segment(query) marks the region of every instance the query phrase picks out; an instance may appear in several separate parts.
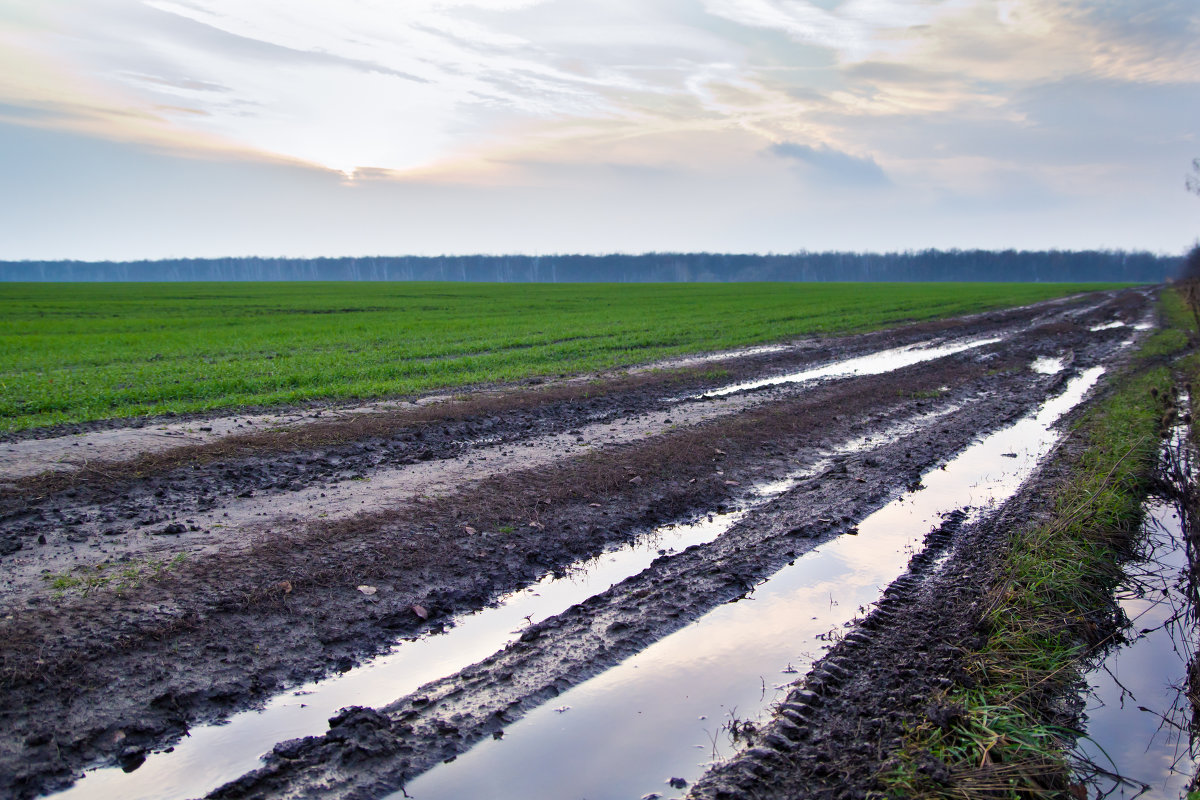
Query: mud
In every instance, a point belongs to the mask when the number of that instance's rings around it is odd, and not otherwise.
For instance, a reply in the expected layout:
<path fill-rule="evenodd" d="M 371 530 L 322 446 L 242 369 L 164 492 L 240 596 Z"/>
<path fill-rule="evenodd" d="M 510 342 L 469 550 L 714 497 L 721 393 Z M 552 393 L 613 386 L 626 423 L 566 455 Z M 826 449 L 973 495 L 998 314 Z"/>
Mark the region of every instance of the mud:
<path fill-rule="evenodd" d="M 915 476 L 953 456 L 975 437 L 1029 411 L 1080 370 L 1113 360 L 1149 305 L 1145 293 L 1127 292 L 838 340 L 812 341 L 695 365 L 349 416 L 332 422 L 311 419 L 264 435 L 223 437 L 61 473 L 12 481 L 0 520 L 3 620 L 0 792 L 26 798 L 69 784 L 87 766 L 114 762 L 132 770 L 184 732 L 386 651 L 400 641 L 439 630 L 510 593 L 687 515 L 732 509 L 745 502 L 753 485 L 791 475 L 849 439 L 874 437 L 917 415 L 943 410 L 940 420 L 842 459 L 756 510 L 714 541 L 656 559 L 645 571 L 523 631 L 518 641 L 484 660 L 380 708 L 338 714 L 329 735 L 279 744 L 262 769 L 219 791 L 225 797 L 323 792 L 331 796 L 376 796 L 503 728 L 510 720 L 748 590 L 798 555 L 853 528 L 856 521 L 914 485 Z M 1001 340 L 886 374 L 760 389 L 719 400 L 680 400 L 719 388 L 927 340 L 933 335 Z M 966 577 L 929 602 L 969 604 Z M 1031 369 L 1037 358 L 1061 359 L 1060 372 Z M 929 634 L 954 638 L 954 622 Z M 1088 330 L 1120 319 L 1127 327 Z"/>

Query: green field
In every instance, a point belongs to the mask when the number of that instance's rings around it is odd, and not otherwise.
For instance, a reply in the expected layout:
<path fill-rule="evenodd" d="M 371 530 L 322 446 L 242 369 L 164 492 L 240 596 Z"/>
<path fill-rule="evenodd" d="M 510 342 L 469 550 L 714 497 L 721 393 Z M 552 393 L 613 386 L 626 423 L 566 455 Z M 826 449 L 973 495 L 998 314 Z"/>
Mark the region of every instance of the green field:
<path fill-rule="evenodd" d="M 664 356 L 781 340 L 800 335 L 848 332 L 1025 303 L 1106 286 L 1070 284 L 622 284 L 305 283 L 0 284 L 0 432 L 105 418 L 289 403 L 316 398 L 369 398 L 633 364 Z"/>

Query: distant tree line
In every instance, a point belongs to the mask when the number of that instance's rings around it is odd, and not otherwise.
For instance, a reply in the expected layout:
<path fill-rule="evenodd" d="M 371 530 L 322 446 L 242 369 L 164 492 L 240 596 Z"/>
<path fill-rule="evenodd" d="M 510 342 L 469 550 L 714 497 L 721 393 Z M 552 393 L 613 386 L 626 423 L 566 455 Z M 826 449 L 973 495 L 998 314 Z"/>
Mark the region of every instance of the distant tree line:
<path fill-rule="evenodd" d="M 0 281 L 105 282 L 146 281 L 432 281 L 515 282 L 722 282 L 753 281 L 997 281 L 1052 282 L 1104 281 L 1157 283 L 1177 274 L 1183 258 L 1142 252 L 1113 251 L 923 250 L 887 253 L 817 252 L 759 255 L 708 253 L 650 253 L 638 255 L 569 255 L 388 256 L 302 259 L 253 257 L 145 260 L 124 262 L 46 261 L 0 261 Z"/>

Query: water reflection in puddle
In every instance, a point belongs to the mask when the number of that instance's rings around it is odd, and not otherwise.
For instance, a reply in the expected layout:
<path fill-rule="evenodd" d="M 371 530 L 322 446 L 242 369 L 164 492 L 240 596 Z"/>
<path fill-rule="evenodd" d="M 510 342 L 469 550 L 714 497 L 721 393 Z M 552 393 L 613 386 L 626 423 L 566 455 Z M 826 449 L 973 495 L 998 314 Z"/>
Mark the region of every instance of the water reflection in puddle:
<path fill-rule="evenodd" d="M 1126 327 L 1127 323 L 1120 321 L 1114 321 L 1108 323 L 1100 324 L 1089 327 L 1089 331 L 1096 332 L 1121 328 Z"/>
<path fill-rule="evenodd" d="M 1064 369 L 1065 363 L 1063 357 L 1040 357 L 1031 362 L 1031 369 L 1036 373 L 1049 375 L 1056 374 Z"/>
<path fill-rule="evenodd" d="M 933 360 L 1001 341 L 1000 336 L 932 346 L 928 343 L 916 344 L 887 350 L 781 376 L 740 383 L 697 395 L 692 399 L 724 396 L 737 392 L 790 383 L 798 383 L 822 379 L 883 374 L 926 361 Z"/>
<path fill-rule="evenodd" d="M 428 682 L 454 673 L 502 649 L 527 626 L 549 618 L 647 568 L 656 557 L 713 541 L 755 508 L 794 487 L 798 481 L 829 467 L 833 458 L 857 452 L 912 433 L 962 408 L 956 404 L 906 420 L 875 435 L 852 439 L 819 458 L 816 463 L 785 478 L 755 487 L 744 509 L 707 515 L 695 522 L 662 526 L 633 544 L 570 567 L 562 577 L 548 576 L 533 586 L 502 598 L 497 605 L 458 619 L 446 634 L 433 634 L 398 644 L 392 651 L 342 675 L 311 684 L 269 700 L 263 709 L 234 715 L 226 724 L 197 727 L 170 752 L 152 754 L 140 768 L 130 774 L 113 767 L 91 771 L 72 788 L 53 796 L 58 800 L 75 797 L 166 800 L 198 796 L 259 766 L 259 757 L 279 741 L 326 732 L 328 718 L 347 705 L 382 706 L 402 697 Z"/>
<path fill-rule="evenodd" d="M 971 506 L 977 515 L 1010 497 L 1060 438 L 1049 426 L 1078 403 L 1104 370 L 1093 367 L 1071 381 L 1066 390 L 1029 417 L 974 444 L 946 466 L 923 475 L 925 489 L 892 502 L 860 523 L 858 536 L 845 535 L 817 548 L 758 587 L 749 599 L 719 607 L 692 624 L 532 712 L 505 731 L 504 739 L 486 741 L 451 763 L 433 769 L 406 786 L 407 795 L 418 800 L 448 800 L 475 796 L 497 800 L 554 797 L 625 800 L 653 792 L 668 793 L 667 781 L 674 776 L 694 782 L 712 762 L 732 753 L 724 727 L 733 719 L 758 719 L 767 709 L 792 670 L 803 673 L 819 655 L 822 640 L 878 600 L 883 589 L 900 574 L 926 534 L 950 510 Z"/>
<path fill-rule="evenodd" d="M 1147 800 L 1177 800 L 1185 795 L 1197 765 L 1189 734 L 1193 710 L 1183 689 L 1189 660 L 1196 652 L 1197 638 L 1194 618 L 1187 606 L 1181 582 L 1188 565 L 1181 521 L 1173 506 L 1159 501 L 1147 507 L 1146 531 L 1149 551 L 1145 560 L 1126 569 L 1131 578 L 1119 589 L 1121 606 L 1130 621 L 1131 642 L 1110 652 L 1096 670 L 1086 676 L 1089 689 L 1086 728 L 1089 739 L 1080 741 L 1079 748 L 1085 758 L 1097 766 L 1121 776 L 1122 781 L 1103 774 L 1090 781 L 1101 794 L 1114 798 L 1143 798 Z"/>
<path fill-rule="evenodd" d="M 681 357 L 663 363 L 674 366 L 688 364 L 727 360 L 783 352 L 791 349 L 795 349 L 795 345 L 785 344 L 773 344 L 756 346 L 702 355 Z"/>

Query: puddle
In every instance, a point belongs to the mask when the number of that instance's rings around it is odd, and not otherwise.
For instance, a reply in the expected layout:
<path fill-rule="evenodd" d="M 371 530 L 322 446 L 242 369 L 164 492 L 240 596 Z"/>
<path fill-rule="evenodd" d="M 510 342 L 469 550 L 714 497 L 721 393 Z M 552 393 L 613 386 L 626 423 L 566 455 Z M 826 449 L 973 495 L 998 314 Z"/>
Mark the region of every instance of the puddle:
<path fill-rule="evenodd" d="M 271 699 L 262 710 L 238 713 L 225 724 L 196 728 L 170 752 L 152 754 L 141 767 L 128 775 L 115 767 L 97 770 L 54 798 L 111 797 L 126 800 L 195 797 L 260 766 L 259 758 L 277 742 L 302 736 L 323 734 L 328 728 L 328 718 L 347 705 L 383 706 L 427 683 L 484 659 L 515 639 L 526 626 L 555 615 L 649 566 L 656 557 L 711 541 L 745 516 L 745 509 L 706 517 L 693 523 L 664 526 L 630 546 L 578 565 L 561 578 L 549 576 L 528 588 L 502 598 L 499 605 L 462 618 L 446 634 L 430 634 L 398 644 L 391 652 L 334 678 L 307 685 Z"/>
<path fill-rule="evenodd" d="M 54 798 L 119 798 L 123 800 L 187 798 L 201 795 L 260 766 L 260 756 L 282 740 L 325 733 L 328 718 L 347 705 L 380 707 L 408 694 L 428 682 L 456 672 L 493 654 L 515 639 L 526 626 L 558 614 L 621 581 L 646 569 L 655 558 L 713 541 L 753 509 L 794 487 L 798 481 L 829 468 L 832 458 L 871 448 L 873 437 L 858 437 L 823 455 L 809 467 L 783 479 L 757 486 L 744 508 L 722 514 L 713 513 L 691 523 L 664 525 L 631 545 L 572 566 L 560 577 L 548 576 L 535 585 L 502 598 L 497 605 L 458 619 L 446 633 L 429 635 L 396 644 L 392 651 L 344 674 L 304 686 L 269 700 L 263 709 L 239 713 L 225 723 L 195 728 L 169 752 L 152 753 L 141 767 L 128 774 L 114 767 L 95 770 Z M 910 434 L 962 408 L 956 404 L 902 422 L 875 436 L 879 442 Z"/>
<path fill-rule="evenodd" d="M 654 793 L 669 794 L 668 779 L 697 780 L 710 765 L 731 755 L 735 748 L 727 733 L 729 722 L 760 719 L 792 679 L 808 670 L 831 636 L 877 601 L 883 589 L 900 575 L 930 529 L 939 525 L 945 513 L 966 506 L 978 517 L 1010 497 L 1061 437 L 1049 427 L 1082 399 L 1104 371 L 1093 367 L 1071 381 L 1064 392 L 1027 418 L 970 446 L 953 461 L 922 476 L 926 489 L 896 500 L 860 522 L 857 536 L 845 535 L 815 549 L 756 588 L 750 598 L 715 609 L 696 622 L 533 711 L 506 730 L 503 739 L 485 741 L 467 753 L 422 775 L 388 800 L 430 800 L 484 797 L 494 800 L 557 797 L 626 800 Z"/>
<path fill-rule="evenodd" d="M 1098 771 L 1082 770 L 1100 797 L 1176 800 L 1185 796 L 1197 767 L 1198 744 L 1193 738 L 1193 710 L 1187 694 L 1188 663 L 1198 653 L 1194 586 L 1189 584 L 1187 529 L 1177 505 L 1156 499 L 1146 504 L 1144 551 L 1138 559 L 1125 566 L 1126 579 L 1117 590 L 1118 601 L 1129 622 L 1122 645 L 1111 650 L 1086 678 L 1088 689 L 1085 728 L 1088 738 L 1080 741 L 1077 750 Z M 1186 426 L 1178 426 L 1171 447 L 1180 453 L 1187 436 Z"/>
<path fill-rule="evenodd" d="M 649 371 L 654 369 L 675 368 L 755 356 L 777 353 L 797 349 L 797 344 L 770 344 L 743 348 L 695 356 L 688 356 L 655 363 L 634 371 Z"/>
<path fill-rule="evenodd" d="M 1064 369 L 1065 363 L 1063 357 L 1040 357 L 1031 362 L 1031 369 L 1036 373 L 1049 375 L 1056 374 Z"/>
<path fill-rule="evenodd" d="M 1089 331 L 1096 332 L 1121 328 L 1126 327 L 1127 323 L 1120 321 L 1114 321 L 1112 322 L 1096 325 L 1089 327 Z"/>
<path fill-rule="evenodd" d="M 1193 617 L 1182 614 L 1183 596 L 1177 583 L 1187 564 L 1179 516 L 1170 505 L 1157 503 L 1148 507 L 1146 525 L 1150 549 L 1146 561 L 1137 565 L 1135 577 L 1121 588 L 1120 604 L 1131 622 L 1131 642 L 1111 652 L 1096 670 L 1087 676 L 1088 692 L 1086 731 L 1090 738 L 1080 742 L 1078 748 L 1088 761 L 1121 777 L 1100 774 L 1089 781 L 1104 797 L 1152 800 L 1177 800 L 1185 796 L 1198 762 L 1188 733 L 1193 711 L 1183 689 L 1189 659 L 1196 651 L 1196 635 Z"/>
<path fill-rule="evenodd" d="M 689 399 L 720 397 L 738 392 L 791 383 L 800 383 L 826 378 L 837 378 L 883 374 L 919 363 L 944 357 L 968 350 L 1002 341 L 1001 337 L 990 337 L 934 346 L 927 342 L 887 350 L 789 374 L 735 384 L 693 396 Z"/>

